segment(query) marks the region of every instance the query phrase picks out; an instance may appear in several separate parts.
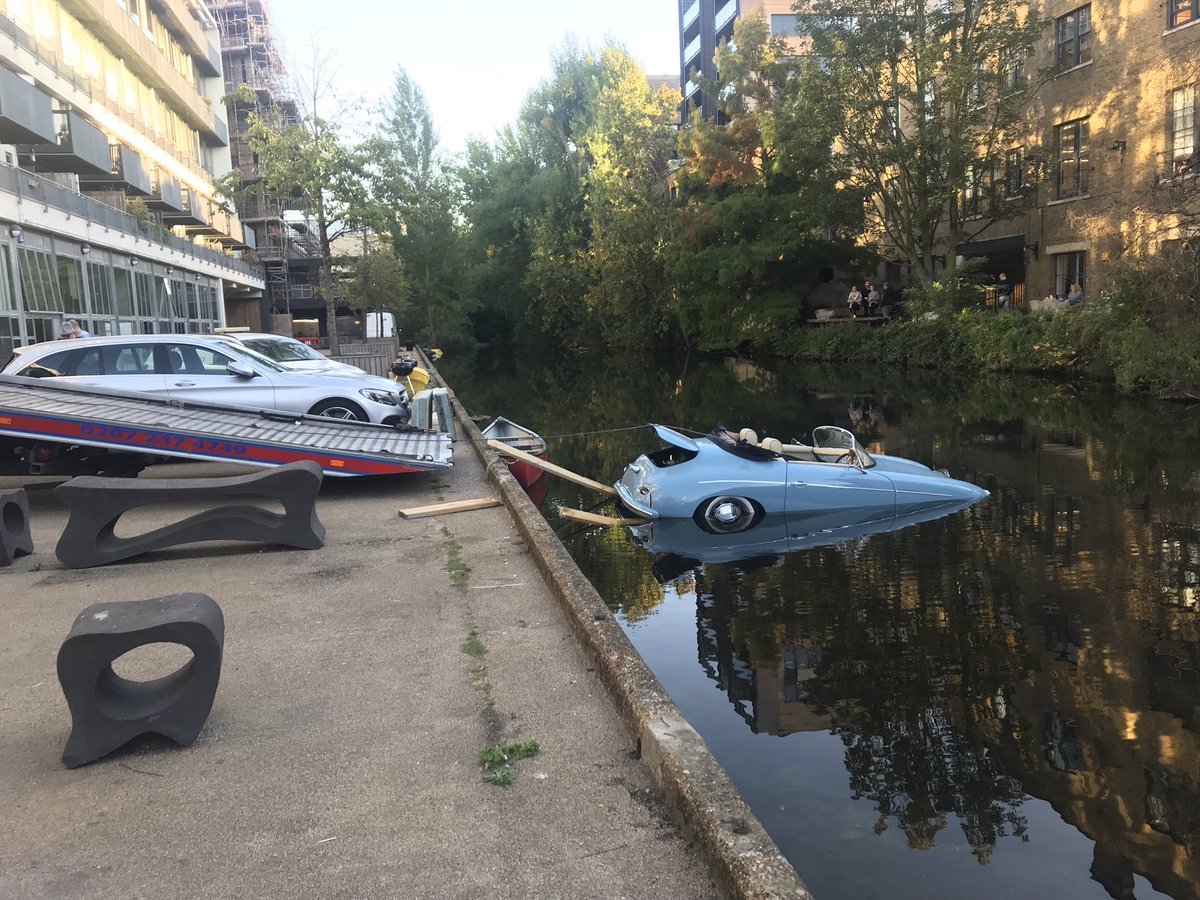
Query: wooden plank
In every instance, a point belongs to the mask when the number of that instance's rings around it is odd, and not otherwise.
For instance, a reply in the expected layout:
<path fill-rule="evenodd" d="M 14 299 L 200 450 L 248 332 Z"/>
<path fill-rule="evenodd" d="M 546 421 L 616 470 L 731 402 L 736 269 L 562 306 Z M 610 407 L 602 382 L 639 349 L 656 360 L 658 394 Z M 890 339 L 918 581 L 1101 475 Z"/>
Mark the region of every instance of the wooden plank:
<path fill-rule="evenodd" d="M 566 519 L 587 524 L 604 525 L 612 525 L 610 524 L 633 526 L 649 524 L 651 520 L 642 518 L 623 518 L 607 516 L 567 507 L 560 506 L 557 511 Z"/>
<path fill-rule="evenodd" d="M 406 519 L 416 519 L 473 510 L 485 509 L 500 506 L 502 501 L 494 498 L 481 498 L 472 500 L 458 501 L 399 510 L 399 517 Z"/>
<path fill-rule="evenodd" d="M 487 440 L 487 445 L 498 452 L 523 461 L 572 482 L 606 495 L 613 496 L 617 495 L 615 488 L 595 481 L 543 460 L 537 457 L 509 446 L 497 440 Z"/>

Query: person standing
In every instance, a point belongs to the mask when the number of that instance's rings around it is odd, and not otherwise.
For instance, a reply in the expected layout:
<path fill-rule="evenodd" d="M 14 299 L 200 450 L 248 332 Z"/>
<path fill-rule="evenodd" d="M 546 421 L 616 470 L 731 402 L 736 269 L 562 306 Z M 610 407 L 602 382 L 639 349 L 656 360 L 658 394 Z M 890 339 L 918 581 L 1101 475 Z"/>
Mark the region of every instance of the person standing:
<path fill-rule="evenodd" d="M 1013 289 L 1012 284 L 1008 281 L 1006 273 L 1001 272 L 998 277 L 996 288 L 996 309 L 1010 310 L 1012 305 Z"/>

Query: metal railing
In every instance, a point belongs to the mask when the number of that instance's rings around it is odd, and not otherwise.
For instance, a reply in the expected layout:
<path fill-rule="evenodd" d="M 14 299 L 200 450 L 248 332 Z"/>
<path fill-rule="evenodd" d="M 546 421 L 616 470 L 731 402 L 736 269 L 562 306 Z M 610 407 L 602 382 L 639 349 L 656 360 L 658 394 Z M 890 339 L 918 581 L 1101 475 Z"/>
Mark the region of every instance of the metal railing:
<path fill-rule="evenodd" d="M 233 270 L 253 279 L 264 280 L 264 273 L 261 267 L 252 266 L 242 260 L 205 246 L 195 244 L 153 224 L 139 224 L 138 220 L 119 209 L 68 189 L 54 182 L 17 167 L 0 164 L 0 190 L 15 195 L 21 200 L 30 200 L 85 219 L 90 222 L 140 237 L 156 241 L 165 247 L 181 252 L 196 259 Z"/>

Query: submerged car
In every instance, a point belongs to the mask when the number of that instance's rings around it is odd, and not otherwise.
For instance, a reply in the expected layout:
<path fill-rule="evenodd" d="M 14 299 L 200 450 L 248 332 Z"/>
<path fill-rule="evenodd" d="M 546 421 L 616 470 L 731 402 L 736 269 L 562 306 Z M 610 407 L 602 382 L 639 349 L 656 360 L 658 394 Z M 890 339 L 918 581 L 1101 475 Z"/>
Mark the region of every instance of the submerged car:
<path fill-rule="evenodd" d="M 165 334 L 116 336 L 49 342 L 18 348 L 3 370 L 3 374 L 58 379 L 79 384 L 167 396 L 182 401 L 213 403 L 394 425 L 407 423 L 411 417 L 407 397 L 397 383 L 359 371 L 309 373 L 289 372 L 277 363 L 239 343 L 206 336 Z"/>
<path fill-rule="evenodd" d="M 959 503 L 969 505 L 988 496 L 987 491 L 911 460 L 866 452 L 848 430 L 833 425 L 814 428 L 811 445 L 787 443 L 771 438 L 761 441 L 749 428 L 737 433 L 719 427 L 704 437 L 693 438 L 661 425 L 651 426 L 667 447 L 631 462 L 615 486 L 621 503 L 636 515 L 651 519 L 691 519 L 708 533 L 731 534 L 755 528 L 769 515 L 810 515 L 850 510 L 869 519 L 909 515 L 924 508 Z"/>

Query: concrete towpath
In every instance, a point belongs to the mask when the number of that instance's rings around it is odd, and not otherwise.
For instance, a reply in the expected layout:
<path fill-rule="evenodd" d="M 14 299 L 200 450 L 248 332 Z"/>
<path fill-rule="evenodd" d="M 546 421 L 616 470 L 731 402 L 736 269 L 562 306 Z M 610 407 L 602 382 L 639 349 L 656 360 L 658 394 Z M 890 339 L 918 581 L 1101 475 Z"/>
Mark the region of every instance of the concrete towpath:
<path fill-rule="evenodd" d="M 704 861 L 671 820 L 627 730 L 504 507 L 412 521 L 398 519 L 399 508 L 496 494 L 475 454 L 461 444 L 453 472 L 433 477 L 325 481 L 318 509 L 329 535 L 323 549 L 307 552 L 228 544 L 195 545 L 96 570 L 67 570 L 52 555 L 67 516 L 46 482 L 30 487 L 35 553 L 0 571 L 0 805 L 5 825 L 0 847 L 0 897 L 573 898 L 701 898 L 718 896 Z M 208 592 L 222 606 L 226 621 L 225 659 L 215 706 L 197 742 L 187 749 L 151 739 L 87 767 L 68 771 L 59 760 L 71 724 L 55 672 L 55 656 L 77 613 L 93 601 L 149 598 L 182 591 Z M 496 743 L 538 741 L 541 755 L 520 762 L 508 789 L 483 783 L 477 754 Z M 121 671 L 131 677 L 157 677 L 179 663 L 178 649 L 151 648 L 128 656 Z M 118 533 L 134 533 L 181 517 L 183 507 L 130 513 Z M 148 471 L 143 478 L 239 473 L 246 470 L 184 464 Z"/>

